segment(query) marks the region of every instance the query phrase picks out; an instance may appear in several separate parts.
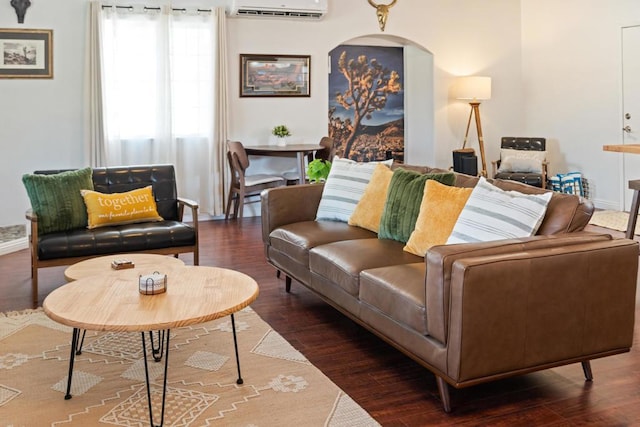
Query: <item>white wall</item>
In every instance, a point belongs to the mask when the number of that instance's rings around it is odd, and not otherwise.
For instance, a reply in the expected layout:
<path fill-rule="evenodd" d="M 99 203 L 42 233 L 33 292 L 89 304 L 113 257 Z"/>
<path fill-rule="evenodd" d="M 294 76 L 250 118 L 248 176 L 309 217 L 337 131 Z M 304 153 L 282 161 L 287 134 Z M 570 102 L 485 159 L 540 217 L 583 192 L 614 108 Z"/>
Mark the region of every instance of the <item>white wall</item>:
<path fill-rule="evenodd" d="M 18 24 L 16 14 L 9 1 L 0 1 L 0 28 L 53 29 L 53 57 L 54 79 L 0 79 L 0 144 L 2 163 L 0 170 L 0 199 L 2 203 L 0 214 L 0 226 L 14 225 L 26 223 L 24 212 L 30 205 L 21 181 L 21 175 L 37 169 L 52 168 L 70 168 L 83 166 L 83 73 L 86 0 L 57 0 L 53 1 L 34 1 L 27 11 L 24 24 Z"/>
<path fill-rule="evenodd" d="M 407 162 L 443 167 L 451 166 L 451 151 L 461 146 L 469 109 L 468 104 L 450 99 L 450 89 L 454 76 L 477 74 L 493 76 L 493 97 L 481 106 L 483 126 L 488 161 L 497 157 L 500 136 L 522 134 L 524 104 L 522 100 L 521 13 L 519 1 L 510 0 L 450 0 L 444 1 L 404 0 L 392 7 L 384 34 L 410 40 L 433 53 L 434 81 L 434 153 L 420 145 L 420 135 L 410 134 L 406 140 Z M 249 143 L 265 142 L 272 127 L 280 123 L 288 123 L 297 138 L 315 140 L 327 133 L 327 53 L 335 46 L 358 37 L 380 34 L 374 9 L 364 0 L 329 0 L 330 13 L 321 22 L 245 19 L 228 20 L 230 67 L 230 138 Z M 3 153 L 2 181 L 5 185 L 0 190 L 4 208 L 0 213 L 0 226 L 23 223 L 23 212 L 30 205 L 20 181 L 21 174 L 40 168 L 80 167 L 84 165 L 83 128 L 83 77 L 86 0 L 50 0 L 34 2 L 27 13 L 24 28 L 52 28 L 54 32 L 54 79 L 38 81 L 20 80 L 0 80 L 0 141 Z M 238 57 L 241 53 L 311 54 L 312 58 L 311 98 L 238 98 Z M 13 10 L 7 1 L 0 3 L 0 27 L 18 27 Z M 477 148 L 475 136 L 471 140 L 471 146 Z"/>
<path fill-rule="evenodd" d="M 621 154 L 604 152 L 601 147 L 606 144 L 622 144 L 622 138 L 621 27 L 640 24 L 640 2 L 633 0 L 604 1 L 600 0 L 522 0 L 523 54 L 523 74 L 525 91 L 522 98 L 525 121 L 523 130 L 529 136 L 547 136 L 551 153 L 550 164 L 551 173 L 561 173 L 574 170 L 581 171 L 590 183 L 591 197 L 599 208 L 622 209 L 621 189 L 626 187 L 621 171 Z"/>

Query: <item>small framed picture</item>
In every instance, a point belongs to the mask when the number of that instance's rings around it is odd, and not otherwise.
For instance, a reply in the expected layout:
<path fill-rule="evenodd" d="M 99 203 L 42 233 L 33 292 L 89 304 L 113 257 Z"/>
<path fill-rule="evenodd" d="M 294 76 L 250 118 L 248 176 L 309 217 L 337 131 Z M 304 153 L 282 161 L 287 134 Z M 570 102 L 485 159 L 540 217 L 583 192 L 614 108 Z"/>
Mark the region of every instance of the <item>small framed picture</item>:
<path fill-rule="evenodd" d="M 0 78 L 53 78 L 53 30 L 20 29 L 0 29 Z"/>
<path fill-rule="evenodd" d="M 262 55 L 240 54 L 240 97 L 310 97 L 310 55 Z"/>

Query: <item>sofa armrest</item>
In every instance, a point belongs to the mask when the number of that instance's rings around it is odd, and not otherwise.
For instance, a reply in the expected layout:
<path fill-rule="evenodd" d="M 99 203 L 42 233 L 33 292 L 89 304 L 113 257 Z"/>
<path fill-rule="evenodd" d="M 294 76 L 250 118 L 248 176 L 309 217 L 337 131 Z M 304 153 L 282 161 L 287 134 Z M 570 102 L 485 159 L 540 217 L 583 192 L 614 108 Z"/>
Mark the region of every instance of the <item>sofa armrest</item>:
<path fill-rule="evenodd" d="M 443 343 L 447 342 L 451 274 L 453 263 L 458 260 L 464 258 L 502 254 L 516 253 L 544 248 L 553 248 L 595 241 L 611 240 L 611 235 L 585 232 L 572 233 L 503 240 L 488 242 L 437 246 L 431 248 L 425 256 L 426 268 L 426 277 L 425 296 L 427 316 L 427 326 L 429 335 Z"/>
<path fill-rule="evenodd" d="M 193 261 L 194 265 L 199 265 L 199 229 L 198 212 L 199 206 L 198 202 L 189 199 L 178 197 L 177 201 L 178 203 L 178 215 L 179 221 L 182 221 L 183 219 L 184 210 L 185 206 L 191 209 L 192 221 L 193 226 L 195 235 L 195 247 L 193 255 Z"/>
<path fill-rule="evenodd" d="M 303 185 L 297 185 L 278 187 L 265 190 L 261 193 L 261 211 L 262 231 L 263 241 L 268 243 L 269 235 L 275 228 L 284 225 L 299 222 L 315 220 L 317 211 L 325 184 L 305 184 Z"/>
<path fill-rule="evenodd" d="M 33 222 L 37 223 L 38 220 L 37 215 L 32 209 L 28 209 L 25 213 L 25 218 L 31 222 Z"/>
<path fill-rule="evenodd" d="M 198 202 L 189 199 L 178 197 L 177 201 L 178 203 L 178 217 L 179 221 L 183 221 L 184 208 L 187 207 L 191 209 L 192 217 L 195 224 L 198 218 L 198 212 L 199 206 Z"/>
<path fill-rule="evenodd" d="M 25 217 L 30 223 L 29 237 L 30 245 L 30 250 L 32 258 L 32 263 L 35 256 L 36 258 L 37 256 L 38 230 L 38 217 L 36 213 L 32 209 L 28 209 L 25 213 Z"/>
<path fill-rule="evenodd" d="M 633 336 L 638 265 L 638 242 L 626 239 L 591 242 L 510 253 L 466 258 L 454 262 L 451 275 L 450 318 L 447 359 L 447 374 L 455 384 L 472 385 L 481 378 L 506 376 L 628 351 L 633 341 Z"/>

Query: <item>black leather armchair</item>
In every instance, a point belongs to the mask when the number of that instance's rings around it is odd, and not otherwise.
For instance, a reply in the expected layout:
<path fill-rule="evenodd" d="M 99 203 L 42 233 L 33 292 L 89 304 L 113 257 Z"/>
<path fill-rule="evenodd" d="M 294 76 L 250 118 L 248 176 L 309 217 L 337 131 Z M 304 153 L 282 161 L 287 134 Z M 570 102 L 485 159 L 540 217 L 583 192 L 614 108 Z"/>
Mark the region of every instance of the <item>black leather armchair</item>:
<path fill-rule="evenodd" d="M 547 185 L 547 169 L 548 163 L 546 160 L 546 139 L 537 137 L 503 137 L 501 141 L 501 159 L 492 162 L 493 178 L 517 181 L 544 189 Z M 524 152 L 520 155 L 515 155 L 523 161 L 513 163 L 514 167 L 501 167 L 502 162 L 506 159 L 504 157 L 505 150 L 515 150 Z M 540 164 L 533 167 L 529 164 L 524 164 L 526 159 L 535 159 Z M 519 162 L 520 166 L 515 166 Z"/>
<path fill-rule="evenodd" d="M 37 216 L 31 209 L 26 212 L 26 217 L 30 222 L 30 241 L 32 286 L 32 295 L 34 306 L 38 301 L 38 268 L 73 264 L 80 261 L 97 256 L 125 253 L 148 253 L 174 255 L 193 252 L 193 265 L 199 265 L 198 238 L 198 206 L 197 202 L 177 197 L 177 191 L 175 173 L 173 165 L 147 165 L 143 166 L 94 168 L 92 177 L 95 190 L 104 193 L 120 193 L 152 185 L 157 208 L 164 221 L 117 225 L 91 229 L 83 228 L 60 232 L 55 232 L 39 235 L 38 231 Z M 191 209 L 192 223 L 186 223 L 182 221 L 185 206 Z M 62 172 L 61 170 L 35 171 L 36 174 L 52 174 Z"/>

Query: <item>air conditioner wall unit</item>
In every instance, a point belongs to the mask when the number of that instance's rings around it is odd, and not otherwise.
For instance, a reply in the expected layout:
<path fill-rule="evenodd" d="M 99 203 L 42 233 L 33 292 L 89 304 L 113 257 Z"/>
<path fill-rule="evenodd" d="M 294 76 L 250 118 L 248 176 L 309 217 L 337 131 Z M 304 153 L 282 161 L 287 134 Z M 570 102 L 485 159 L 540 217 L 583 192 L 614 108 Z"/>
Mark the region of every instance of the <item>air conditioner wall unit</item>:
<path fill-rule="evenodd" d="M 327 4 L 328 0 L 233 0 L 229 15 L 232 17 L 274 18 L 302 19 L 313 20 L 317 20 L 322 19 L 327 12 Z"/>

